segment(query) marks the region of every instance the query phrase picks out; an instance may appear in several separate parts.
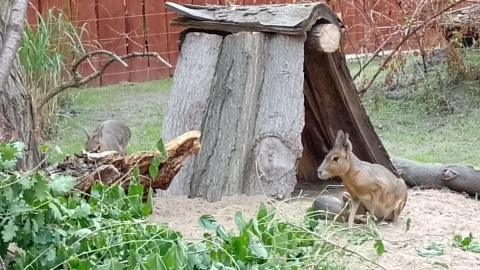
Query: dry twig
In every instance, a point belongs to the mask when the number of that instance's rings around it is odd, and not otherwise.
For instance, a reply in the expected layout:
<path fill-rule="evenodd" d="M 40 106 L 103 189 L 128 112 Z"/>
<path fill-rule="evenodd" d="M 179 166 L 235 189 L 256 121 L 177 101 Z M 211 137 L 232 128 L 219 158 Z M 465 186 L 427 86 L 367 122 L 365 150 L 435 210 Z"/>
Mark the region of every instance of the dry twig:
<path fill-rule="evenodd" d="M 97 50 L 86 54 L 77 60 L 72 64 L 71 73 L 72 78 L 69 80 L 64 82 L 53 89 L 47 93 L 38 101 L 36 110 L 39 111 L 49 100 L 63 91 L 69 88 L 77 88 L 88 83 L 89 82 L 100 76 L 105 72 L 106 68 L 114 62 L 119 62 L 128 69 L 128 65 L 123 61 L 135 57 L 152 57 L 158 60 L 170 68 L 173 67 L 156 52 L 150 52 L 140 53 L 134 52 L 123 56 L 119 56 L 112 52 L 105 50 Z M 92 56 L 101 55 L 106 55 L 111 58 L 106 62 L 97 70 L 91 74 L 85 77 L 80 76 L 77 70 L 81 63 Z"/>

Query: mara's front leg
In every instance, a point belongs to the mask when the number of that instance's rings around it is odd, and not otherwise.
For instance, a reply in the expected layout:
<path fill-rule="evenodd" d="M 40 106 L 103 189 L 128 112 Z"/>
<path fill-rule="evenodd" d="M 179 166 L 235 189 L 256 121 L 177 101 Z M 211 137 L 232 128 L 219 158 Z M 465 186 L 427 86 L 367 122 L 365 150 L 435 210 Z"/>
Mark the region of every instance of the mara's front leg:
<path fill-rule="evenodd" d="M 348 225 L 350 228 L 353 227 L 353 224 L 356 213 L 360 204 L 360 201 L 357 199 L 359 198 L 355 199 L 352 198 L 351 201 L 351 206 L 348 221 Z"/>

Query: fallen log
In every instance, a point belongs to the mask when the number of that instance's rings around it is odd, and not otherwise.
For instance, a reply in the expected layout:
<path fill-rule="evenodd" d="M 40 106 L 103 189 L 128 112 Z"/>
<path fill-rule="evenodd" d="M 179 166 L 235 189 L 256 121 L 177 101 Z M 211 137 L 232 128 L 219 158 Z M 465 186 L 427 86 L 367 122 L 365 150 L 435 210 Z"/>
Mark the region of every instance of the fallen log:
<path fill-rule="evenodd" d="M 108 185 L 119 183 L 127 191 L 135 167 L 138 166 L 139 170 L 138 182 L 144 186 L 145 196 L 150 188 L 166 190 L 175 176 L 181 168 L 188 157 L 199 152 L 200 146 L 199 139 L 201 135 L 199 131 L 189 131 L 171 141 L 164 146 L 168 155 L 168 159 L 159 163 L 158 167 L 158 173 L 154 180 L 150 175 L 149 168 L 154 160 L 155 156 L 162 157 L 160 151 L 146 151 L 137 153 L 124 157 L 113 151 L 92 154 L 86 153 L 69 156 L 61 163 L 49 167 L 45 170 L 49 175 L 59 173 L 77 178 L 75 189 L 88 195 L 92 186 L 98 181 Z"/>
<path fill-rule="evenodd" d="M 408 186 L 413 187 L 419 187 L 423 189 L 435 189 L 448 188 L 451 190 L 462 193 L 466 193 L 471 196 L 475 196 L 480 193 L 480 171 L 471 166 L 450 165 L 434 163 L 421 163 L 398 157 L 392 157 L 392 162 Z"/>

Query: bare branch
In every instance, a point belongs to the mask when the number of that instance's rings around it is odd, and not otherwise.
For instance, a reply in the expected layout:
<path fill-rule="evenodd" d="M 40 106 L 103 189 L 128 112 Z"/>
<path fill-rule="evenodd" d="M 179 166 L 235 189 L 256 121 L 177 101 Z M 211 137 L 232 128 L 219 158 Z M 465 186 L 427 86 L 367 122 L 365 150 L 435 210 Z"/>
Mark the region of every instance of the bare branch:
<path fill-rule="evenodd" d="M 390 35 L 377 49 L 372 55 L 370 58 L 364 65 L 360 67 L 359 71 L 353 76 L 353 80 L 355 80 L 358 76 L 362 75 L 361 74 L 368 65 L 382 52 L 385 47 L 385 46 L 389 44 L 390 40 L 394 35 Z M 395 34 L 399 32 L 400 31 L 396 31 Z"/>
<path fill-rule="evenodd" d="M 0 93 L 3 93 L 5 91 L 5 87 L 10 74 L 11 69 L 15 60 L 22 36 L 23 36 L 24 26 L 27 8 L 29 1 L 27 0 L 15 0 L 12 6 L 12 11 L 11 9 L 9 20 L 7 24 L 5 37 L 0 53 Z"/>
<path fill-rule="evenodd" d="M 89 82 L 100 76 L 105 72 L 106 68 L 114 62 L 119 62 L 123 65 L 128 68 L 128 66 L 124 60 L 136 57 L 151 57 L 156 59 L 164 64 L 169 68 L 173 67 L 156 52 L 150 52 L 140 53 L 134 52 L 123 56 L 119 56 L 110 51 L 102 50 L 97 50 L 86 54 L 74 62 L 72 65 L 71 73 L 72 77 L 70 80 L 64 82 L 45 94 L 37 103 L 37 112 L 52 98 L 65 90 L 69 88 L 77 88 L 88 83 Z M 80 76 L 77 70 L 81 63 L 93 56 L 102 54 L 107 55 L 111 58 L 105 63 L 97 70 L 91 74 L 85 77 Z"/>
<path fill-rule="evenodd" d="M 460 0 L 456 2 L 441 10 L 427 19 L 420 25 L 417 26 L 407 33 L 397 45 L 387 56 L 371 79 L 368 82 L 358 93 L 361 98 L 372 85 L 375 80 L 379 75 L 385 68 L 392 58 L 399 50 L 404 43 L 413 35 L 418 31 L 425 27 L 429 23 L 444 13 L 448 10 L 466 1 L 467 0 Z"/>

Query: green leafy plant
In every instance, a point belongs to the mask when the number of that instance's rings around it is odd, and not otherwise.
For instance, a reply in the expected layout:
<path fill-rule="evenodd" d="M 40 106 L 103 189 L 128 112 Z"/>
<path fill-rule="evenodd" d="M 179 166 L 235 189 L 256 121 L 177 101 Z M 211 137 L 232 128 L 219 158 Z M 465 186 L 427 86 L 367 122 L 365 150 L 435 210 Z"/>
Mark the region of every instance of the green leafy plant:
<path fill-rule="evenodd" d="M 443 245 L 436 243 L 430 243 L 426 245 L 425 245 L 418 249 L 417 250 L 419 256 L 424 257 L 431 258 L 436 256 L 440 256 L 444 254 L 444 250 Z"/>
<path fill-rule="evenodd" d="M 167 226 L 150 222 L 146 219 L 152 210 L 152 189 L 149 190 L 146 202 L 142 202 L 143 186 L 132 180 L 126 193 L 120 185 L 107 186 L 102 184 L 96 184 L 92 186 L 90 199 L 86 200 L 79 193 L 71 192 L 75 184 L 75 178 L 59 175 L 53 175 L 47 180 L 44 174 L 38 171 L 25 174 L 9 172 L 23 149 L 23 144 L 13 143 L 8 144 L 2 143 L 0 147 L 1 165 L 0 194 L 0 211 L 2 218 L 0 225 L 0 255 L 4 256 L 10 243 L 15 243 L 24 252 L 18 252 L 10 265 L 12 269 L 182 269 L 188 265 L 187 247 L 182 238 L 180 233 L 170 230 Z"/>
<path fill-rule="evenodd" d="M 217 267 L 227 267 L 223 269 L 251 269 L 255 265 L 262 265 L 263 269 L 301 269 L 302 263 L 309 260 L 312 253 L 321 248 L 316 242 L 315 238 L 306 230 L 300 230 L 295 226 L 286 222 L 274 220 L 274 212 L 269 212 L 266 208 L 264 204 L 261 204 L 256 218 L 246 221 L 240 211 L 235 214 L 235 221 L 239 234 L 235 235 L 227 231 L 220 225 L 218 225 L 214 217 L 210 215 L 205 215 L 200 218 L 199 225 L 205 230 L 210 231 L 214 231 L 216 235 L 205 234 L 206 246 L 209 250 L 209 259 L 201 258 L 195 260 L 202 263 L 208 259 Z M 198 254 L 199 258 L 207 254 Z"/>
<path fill-rule="evenodd" d="M 463 238 L 461 235 L 455 235 L 453 241 L 453 246 L 461 249 L 465 251 L 469 251 L 475 253 L 480 253 L 480 243 L 479 241 L 474 239 L 471 233 L 469 234 L 470 235 Z"/>

